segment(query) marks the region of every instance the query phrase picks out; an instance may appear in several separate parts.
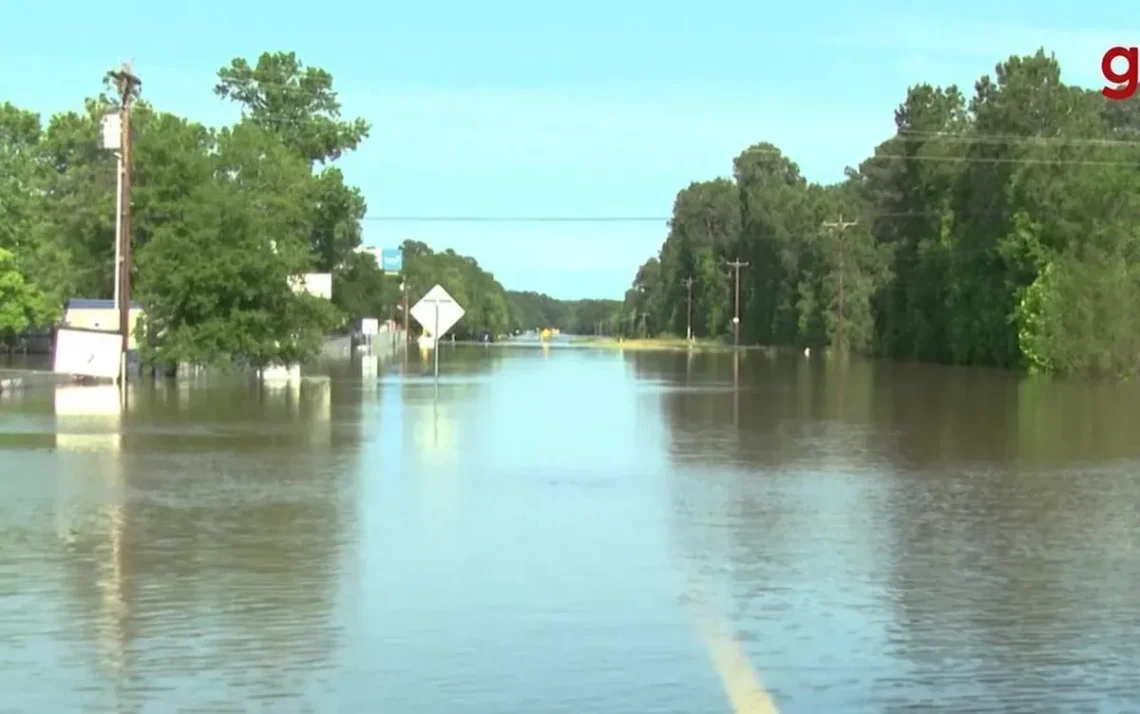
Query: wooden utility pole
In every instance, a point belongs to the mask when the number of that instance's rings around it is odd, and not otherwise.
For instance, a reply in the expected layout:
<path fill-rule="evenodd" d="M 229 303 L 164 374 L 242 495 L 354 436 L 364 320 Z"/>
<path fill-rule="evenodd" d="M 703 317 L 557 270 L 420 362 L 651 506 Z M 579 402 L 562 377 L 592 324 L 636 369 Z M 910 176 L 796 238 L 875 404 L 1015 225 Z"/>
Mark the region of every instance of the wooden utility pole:
<path fill-rule="evenodd" d="M 405 334 L 405 342 L 410 342 L 409 323 L 408 289 L 408 285 L 406 277 L 401 281 L 401 287 L 403 295 L 403 327 Z"/>
<path fill-rule="evenodd" d="M 845 221 L 841 212 L 837 221 L 824 221 L 823 226 L 836 231 L 839 239 L 840 249 L 838 284 L 838 304 L 837 327 L 839 347 L 841 353 L 846 353 L 845 324 L 845 286 L 844 282 L 846 258 L 846 229 L 856 225 L 858 221 Z"/>
<path fill-rule="evenodd" d="M 735 314 L 733 322 L 734 324 L 734 344 L 739 347 L 740 327 L 740 272 L 741 268 L 750 266 L 748 262 L 743 262 L 738 259 L 736 261 L 728 262 L 727 265 L 735 269 Z"/>
<path fill-rule="evenodd" d="M 691 323 L 692 313 L 692 288 L 694 281 L 690 276 L 682 281 L 687 290 L 687 340 L 693 340 L 693 335 Z"/>
<path fill-rule="evenodd" d="M 122 350 L 120 372 L 121 384 L 125 386 L 126 382 L 131 324 L 130 319 L 131 291 L 130 286 L 132 233 L 131 228 L 131 104 L 141 88 L 142 82 L 132 71 L 129 63 L 124 63 L 119 71 L 112 71 L 107 74 L 119 92 L 120 108 L 120 153 L 122 165 L 122 172 L 120 230 L 116 239 L 122 263 L 118 268 L 118 302 Z"/>

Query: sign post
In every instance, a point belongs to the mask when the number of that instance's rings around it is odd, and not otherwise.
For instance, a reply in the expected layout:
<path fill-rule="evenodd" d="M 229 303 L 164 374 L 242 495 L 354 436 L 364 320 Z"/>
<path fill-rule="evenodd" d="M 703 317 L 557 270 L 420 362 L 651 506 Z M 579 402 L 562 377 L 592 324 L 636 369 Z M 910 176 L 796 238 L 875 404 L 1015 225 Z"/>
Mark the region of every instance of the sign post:
<path fill-rule="evenodd" d="M 450 330 L 462 317 L 465 313 L 464 309 L 450 296 L 442 286 L 437 284 L 410 310 L 411 316 L 426 330 L 431 333 L 434 363 L 434 371 L 437 378 L 439 373 L 439 339 Z"/>
<path fill-rule="evenodd" d="M 402 248 L 382 249 L 380 264 L 382 272 L 386 274 L 401 275 L 400 290 L 403 294 L 403 302 L 402 306 L 404 326 L 404 338 L 406 343 L 409 339 L 408 328 L 408 309 L 407 280 L 402 276 L 403 262 L 403 253 Z"/>

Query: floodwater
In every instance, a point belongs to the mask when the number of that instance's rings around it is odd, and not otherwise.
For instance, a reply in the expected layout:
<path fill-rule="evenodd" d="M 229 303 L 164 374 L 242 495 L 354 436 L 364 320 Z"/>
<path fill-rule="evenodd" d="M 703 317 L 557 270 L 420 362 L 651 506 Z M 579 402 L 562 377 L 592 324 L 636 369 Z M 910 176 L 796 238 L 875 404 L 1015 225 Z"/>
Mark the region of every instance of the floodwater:
<path fill-rule="evenodd" d="M 44 386 L 0 397 L 0 709 L 4 712 L 346 712 L 524 714 L 987 712 L 1140 712 L 1140 423 L 1134 421 L 1140 388 L 1030 380 L 995 372 L 864 362 L 841 368 L 818 357 L 615 352 L 585 349 L 447 346 L 437 384 L 419 355 L 364 377 L 359 363 L 341 365 L 294 388 L 267 389 L 242 383 L 137 385 L 121 414 L 114 389 Z"/>

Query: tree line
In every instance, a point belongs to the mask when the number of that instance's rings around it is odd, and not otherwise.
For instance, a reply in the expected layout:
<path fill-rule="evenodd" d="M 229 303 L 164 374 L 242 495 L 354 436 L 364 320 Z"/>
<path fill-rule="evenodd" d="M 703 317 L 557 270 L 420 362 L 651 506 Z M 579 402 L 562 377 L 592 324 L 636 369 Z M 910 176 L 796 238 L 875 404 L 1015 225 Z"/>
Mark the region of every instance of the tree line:
<path fill-rule="evenodd" d="M 343 120 L 330 73 L 303 65 L 293 53 L 264 53 L 254 65 L 239 57 L 218 71 L 214 94 L 241 107 L 241 119 L 232 126 L 213 128 L 158 109 L 141 97 L 133 105 L 131 124 L 132 172 L 132 297 L 146 308 L 137 332 L 141 355 L 147 362 L 212 364 L 240 359 L 256 365 L 302 359 L 317 353 L 327 332 L 344 319 L 337 305 L 293 290 L 290 279 L 307 272 L 339 272 L 360 242 L 365 202 L 359 190 L 347 184 L 335 161 L 367 138 L 370 126 L 361 119 Z M 0 302 L 5 305 L 0 330 L 7 338 L 27 328 L 55 324 L 68 297 L 110 298 L 114 291 L 116 157 L 101 145 L 101 119 L 119 106 L 108 85 L 79 110 L 62 112 L 46 119 L 6 102 L 0 108 L 0 286 Z"/>
<path fill-rule="evenodd" d="M 218 71 L 214 94 L 241 107 L 240 121 L 215 129 L 156 108 L 140 96 L 132 111 L 132 296 L 146 309 L 139 331 L 141 357 L 154 364 L 226 364 L 238 359 L 255 365 L 312 358 L 319 350 L 325 335 L 356 317 L 370 316 L 401 321 L 405 284 L 412 303 L 436 283 L 441 283 L 467 310 L 455 331 L 460 338 L 536 327 L 577 325 L 578 308 L 560 308 L 550 315 L 535 313 L 530 295 L 511 294 L 473 259 L 448 250 L 437 253 L 419 241 L 404 241 L 404 275 L 385 275 L 370 253 L 359 251 L 367 205 L 358 188 L 348 185 L 336 161 L 368 138 L 370 127 L 362 118 L 344 119 L 330 72 L 306 65 L 292 52 L 264 53 L 253 63 L 239 57 Z M 109 84 L 80 108 L 46 118 L 6 102 L 0 105 L 0 341 L 9 341 L 26 330 L 56 325 L 68 297 L 110 298 L 114 291 L 116 156 L 101 146 L 101 118 L 118 107 Z M 308 272 L 333 273 L 333 302 L 294 292 L 289 278 Z M 583 307 L 582 317 L 592 325 L 596 314 Z"/>
<path fill-rule="evenodd" d="M 621 300 L 599 299 L 559 300 L 542 293 L 527 291 L 507 291 L 511 302 L 514 328 L 524 330 L 540 330 L 546 328 L 556 328 L 567 334 L 582 335 L 616 335 L 620 330 L 620 309 L 622 305 Z"/>
<path fill-rule="evenodd" d="M 1033 55 L 1012 57 L 978 80 L 970 97 L 956 86 L 914 85 L 895 112 L 896 132 L 839 183 L 825 186 L 805 180 L 798 166 L 771 143 L 756 143 L 734 158 L 731 177 L 695 182 L 677 193 L 667 236 L 658 254 L 639 267 L 618 318 L 626 334 L 684 335 L 690 318 L 696 336 L 718 338 L 730 334 L 736 305 L 732 261 L 746 262 L 740 277 L 740 336 L 742 343 L 830 347 L 902 359 L 1019 368 L 1051 373 L 1130 375 L 1140 371 L 1140 102 L 1107 100 L 1101 93 L 1063 83 L 1058 61 L 1042 50 Z"/>
<path fill-rule="evenodd" d="M 242 108 L 235 125 L 214 129 L 137 101 L 132 122 L 134 295 L 147 309 L 140 336 L 144 358 L 158 363 L 302 360 L 315 354 L 327 332 L 360 315 L 402 320 L 403 284 L 413 301 L 438 281 L 466 307 L 457 337 L 549 327 L 585 334 L 684 335 L 690 322 L 696 336 L 717 338 L 731 333 L 736 293 L 729 261 L 741 261 L 740 336 L 746 344 L 831 346 L 897 358 L 1024 368 L 1045 372 L 1132 374 L 1140 370 L 1140 282 L 1135 261 L 1140 217 L 1140 100 L 1109 101 L 1098 92 L 1064 84 L 1057 60 L 1042 52 L 1009 59 L 978 81 L 970 98 L 957 87 L 914 86 L 895 112 L 896 132 L 837 185 L 807 182 L 796 164 L 768 142 L 751 146 L 734 159 L 731 177 L 695 182 L 679 192 L 661 252 L 640 267 L 623 301 L 559 301 L 539 293 L 509 292 L 472 258 L 405 240 L 403 276 L 385 275 L 371 255 L 359 251 L 367 205 L 359 189 L 347 184 L 336 160 L 368 139 L 368 122 L 343 118 L 331 75 L 286 52 L 264 53 L 253 64 L 239 57 L 217 72 L 216 95 Z M 7 103 L 0 104 L 0 339 L 57 321 L 66 297 L 110 297 L 113 292 L 115 157 L 100 147 L 100 119 L 115 106 L 108 88 L 78 109 L 45 118 Z M 333 304 L 291 290 L 288 278 L 306 272 L 333 272 Z"/>

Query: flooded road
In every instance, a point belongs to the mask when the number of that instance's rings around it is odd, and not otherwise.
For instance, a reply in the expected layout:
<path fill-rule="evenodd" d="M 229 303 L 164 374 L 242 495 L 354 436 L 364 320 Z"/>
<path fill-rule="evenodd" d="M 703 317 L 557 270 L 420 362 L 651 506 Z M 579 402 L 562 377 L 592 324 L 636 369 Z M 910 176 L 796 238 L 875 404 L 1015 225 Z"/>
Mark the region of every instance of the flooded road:
<path fill-rule="evenodd" d="M 43 387 L 0 397 L 0 712 L 345 712 L 534 714 L 929 712 L 1140 712 L 1140 421 L 1140 388 L 1038 382 L 994 372 L 863 362 L 840 369 L 819 358 L 610 352 L 602 350 L 458 346 L 444 349 L 438 386 L 419 357 L 365 379 L 357 363 L 285 390 L 230 383 L 137 386 L 123 416 L 113 389 Z"/>

